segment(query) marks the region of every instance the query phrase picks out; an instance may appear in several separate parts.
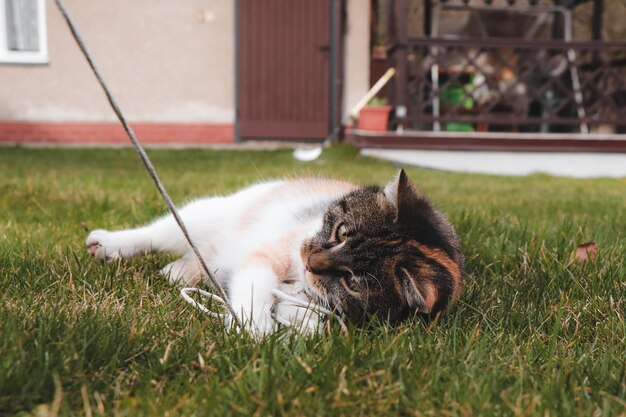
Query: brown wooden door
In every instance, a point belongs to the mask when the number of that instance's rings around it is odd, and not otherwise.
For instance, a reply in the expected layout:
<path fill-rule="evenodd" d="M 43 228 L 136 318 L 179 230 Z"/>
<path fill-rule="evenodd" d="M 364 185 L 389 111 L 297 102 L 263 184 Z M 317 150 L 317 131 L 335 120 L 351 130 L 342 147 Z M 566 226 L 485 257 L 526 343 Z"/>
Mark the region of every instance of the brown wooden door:
<path fill-rule="evenodd" d="M 238 0 L 237 16 L 237 125 L 239 139 L 323 139 L 329 134 L 331 107 L 330 99 L 331 39 L 331 0 Z"/>

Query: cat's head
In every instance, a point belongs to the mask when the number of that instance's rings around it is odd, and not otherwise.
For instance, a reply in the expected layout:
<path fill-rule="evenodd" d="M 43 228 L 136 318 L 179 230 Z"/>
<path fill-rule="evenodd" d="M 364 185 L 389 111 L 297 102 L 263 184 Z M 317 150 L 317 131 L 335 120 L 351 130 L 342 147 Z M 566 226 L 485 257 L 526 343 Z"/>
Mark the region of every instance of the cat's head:
<path fill-rule="evenodd" d="M 452 226 L 412 184 L 402 170 L 397 177 L 385 187 L 365 187 L 352 192 L 334 203 L 325 214 L 321 231 L 303 243 L 301 254 L 306 270 L 306 279 L 309 290 L 357 323 L 372 315 L 395 323 L 417 313 L 435 314 L 444 310 L 459 293 L 463 278 L 463 257 L 457 236 Z"/>

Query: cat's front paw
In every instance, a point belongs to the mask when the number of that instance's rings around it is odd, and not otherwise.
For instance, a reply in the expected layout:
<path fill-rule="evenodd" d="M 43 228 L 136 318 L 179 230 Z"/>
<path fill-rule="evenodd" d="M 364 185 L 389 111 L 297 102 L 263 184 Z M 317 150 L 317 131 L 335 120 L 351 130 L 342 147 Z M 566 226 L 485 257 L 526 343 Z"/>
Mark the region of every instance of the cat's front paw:
<path fill-rule="evenodd" d="M 91 232 L 86 239 L 87 250 L 90 255 L 98 259 L 113 260 L 117 259 L 121 257 L 121 246 L 117 243 L 113 232 L 99 229 Z"/>
<path fill-rule="evenodd" d="M 254 314 L 252 317 L 244 312 L 238 314 L 238 318 L 243 325 L 243 328 L 256 339 L 261 339 L 266 336 L 277 330 L 278 327 L 272 316 L 270 311 L 264 311 L 258 314 Z"/>
<path fill-rule="evenodd" d="M 252 332 L 253 336 L 258 338 L 262 338 L 270 334 L 278 329 L 278 327 L 272 316 L 270 312 L 267 312 L 258 316 L 257 316 L 253 323 L 253 327 Z"/>
<path fill-rule="evenodd" d="M 308 308 L 299 307 L 287 302 L 277 302 L 275 313 L 278 320 L 283 324 L 299 334 L 304 335 L 313 335 L 321 331 L 323 322 L 321 313 L 312 305 Z"/>

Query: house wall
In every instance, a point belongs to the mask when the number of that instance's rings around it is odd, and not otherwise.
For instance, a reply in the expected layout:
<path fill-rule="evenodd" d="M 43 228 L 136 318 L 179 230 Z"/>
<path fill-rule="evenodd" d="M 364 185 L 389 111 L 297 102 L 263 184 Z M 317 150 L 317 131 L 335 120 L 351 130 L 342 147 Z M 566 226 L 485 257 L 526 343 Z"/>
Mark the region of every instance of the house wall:
<path fill-rule="evenodd" d="M 146 142 L 232 142 L 234 137 L 235 103 L 235 2 L 231 0 L 106 0 L 65 0 L 66 5 L 114 95 L 141 139 Z M 44 65 L 18 65 L 0 64 L 0 142 L 114 142 L 127 143 L 127 139 L 89 67 L 79 50 L 55 4 L 51 1 L 46 3 L 49 63 Z M 345 114 L 369 88 L 369 3 L 362 0 L 346 0 L 347 12 L 344 64 L 343 108 Z"/>
<path fill-rule="evenodd" d="M 357 0 L 347 0 L 347 18 L 345 31 L 344 68 L 343 114 L 348 114 L 350 110 L 363 96 L 370 88 L 369 82 L 370 60 L 370 6 L 369 1 Z"/>
<path fill-rule="evenodd" d="M 234 116 L 234 2 L 230 0 L 188 0 L 182 1 L 160 0 L 65 0 L 66 5 L 114 95 L 130 120 L 142 124 L 169 123 L 193 125 L 196 132 L 200 129 L 204 135 L 210 134 L 210 126 L 216 127 L 224 140 L 231 140 Z M 14 130 L 26 124 L 44 126 L 49 123 L 74 122 L 74 129 L 88 129 L 92 122 L 99 122 L 102 129 L 112 129 L 107 123 L 115 121 L 115 116 L 53 2 L 47 2 L 48 43 L 50 63 L 46 65 L 0 65 L 0 121 L 11 121 Z"/>

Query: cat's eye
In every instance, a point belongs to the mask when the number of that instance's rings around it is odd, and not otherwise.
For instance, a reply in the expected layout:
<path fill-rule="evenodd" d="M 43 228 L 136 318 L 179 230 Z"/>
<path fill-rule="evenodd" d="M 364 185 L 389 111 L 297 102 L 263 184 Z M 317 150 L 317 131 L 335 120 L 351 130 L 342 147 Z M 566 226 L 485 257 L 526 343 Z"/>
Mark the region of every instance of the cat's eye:
<path fill-rule="evenodd" d="M 348 228 L 343 224 L 342 224 L 337 228 L 336 232 L 335 237 L 338 242 L 342 242 L 345 241 L 348 236 Z"/>

